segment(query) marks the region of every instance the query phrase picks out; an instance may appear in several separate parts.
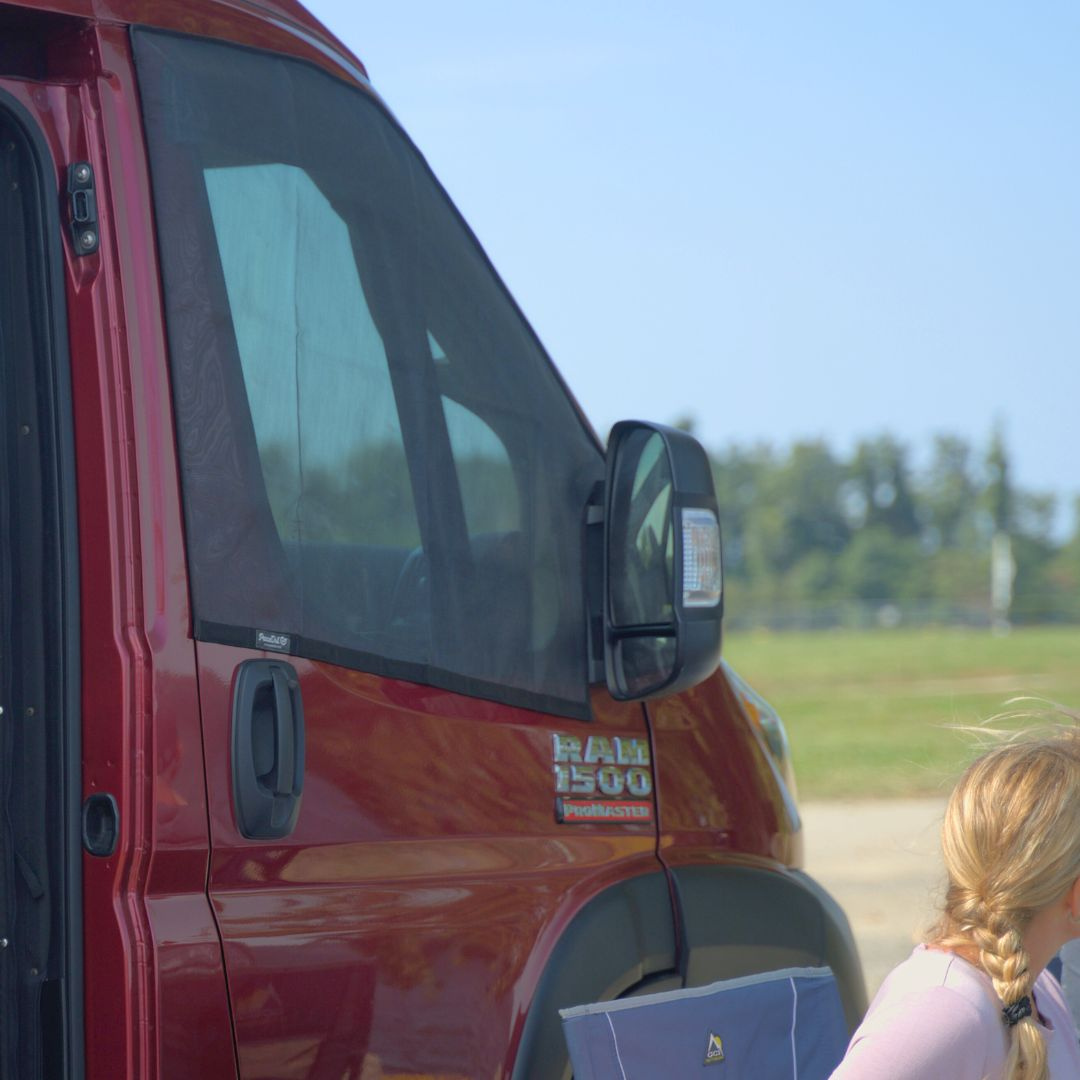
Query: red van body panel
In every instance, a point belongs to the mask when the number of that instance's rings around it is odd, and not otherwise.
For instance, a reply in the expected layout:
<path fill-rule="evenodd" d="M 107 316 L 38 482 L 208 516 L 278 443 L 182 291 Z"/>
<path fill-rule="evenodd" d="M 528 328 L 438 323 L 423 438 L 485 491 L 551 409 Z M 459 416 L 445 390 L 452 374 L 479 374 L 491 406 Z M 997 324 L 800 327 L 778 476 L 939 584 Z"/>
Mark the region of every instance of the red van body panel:
<path fill-rule="evenodd" d="M 367 81 L 364 65 L 338 41 L 301 5 L 283 0 L 186 0 L 182 3 L 159 3 L 152 0 L 22 0 L 11 8 L 65 15 L 97 25 L 122 27 L 141 25 L 206 37 L 219 37 L 243 45 L 290 53 L 326 67 L 338 76 L 358 83 Z"/>
<path fill-rule="evenodd" d="M 200 715 L 189 614 L 172 426 L 145 160 L 126 33 L 120 27 L 89 27 L 63 34 L 49 51 L 56 84 L 0 81 L 39 123 L 52 151 L 60 191 L 68 162 L 88 160 L 96 169 L 103 244 L 93 257 L 65 260 L 78 478 L 78 522 L 81 574 L 84 795 L 108 791 L 118 800 L 122 829 L 119 848 L 108 860 L 84 855 L 85 964 L 90 976 L 85 997 L 87 1077 L 158 1076 L 162 1047 L 168 1047 L 167 1075 L 235 1075 L 230 1016 L 222 977 L 220 944 L 205 889 L 209 849 Z"/>
<path fill-rule="evenodd" d="M 448 1060 L 462 1076 L 494 1076 L 510 1070 L 521 1025 L 542 967 L 538 945 L 588 899 L 618 879 L 656 870 L 656 836 L 652 824 L 619 826 L 617 831 L 555 823 L 551 733 L 647 738 L 641 706 L 600 703 L 594 723 L 561 719 L 372 675 L 296 660 L 304 700 L 307 758 L 302 814 L 293 834 L 282 842 L 248 841 L 238 832 L 232 806 L 228 740 L 233 672 L 246 655 L 220 645 L 198 644 L 213 845 L 210 890 L 225 950 L 242 1076 L 256 1078 L 358 1075 L 377 1066 L 389 1074 L 436 1074 Z"/>
<path fill-rule="evenodd" d="M 802 859 L 798 833 L 775 770 L 721 672 L 687 693 L 642 704 L 616 703 L 602 687 L 592 689 L 592 720 L 574 720 L 295 657 L 304 704 L 308 752 L 302 813 L 293 834 L 278 843 L 245 839 L 233 810 L 230 733 L 237 665 L 269 654 L 194 640 L 179 475 L 151 188 L 128 25 L 141 24 L 287 53 L 364 87 L 364 67 L 297 4 L 209 0 L 37 0 L 0 5 L 0 29 L 33 12 L 57 15 L 37 25 L 48 44 L 46 70 L 33 77 L 0 77 L 0 89 L 33 119 L 47 143 L 61 198 L 69 163 L 87 160 L 96 172 L 101 248 L 82 258 L 63 245 L 76 446 L 82 626 L 83 796 L 108 791 L 119 805 L 120 843 L 111 857 L 83 856 L 85 1075 L 89 1080 L 244 1077 L 286 1078 L 384 1075 L 511 1076 L 534 994 L 566 928 L 589 903 L 619 882 L 684 866 L 747 864 L 781 874 Z M 650 746 L 654 791 L 643 823 L 558 823 L 553 738 L 618 735 Z"/>
<path fill-rule="evenodd" d="M 660 809 L 660 855 L 667 867 L 752 860 L 766 866 L 800 866 L 802 857 L 800 824 L 789 810 L 776 770 L 745 718 L 728 682 L 717 674 L 682 694 L 649 702 L 647 706 L 653 734 L 658 804 Z"/>

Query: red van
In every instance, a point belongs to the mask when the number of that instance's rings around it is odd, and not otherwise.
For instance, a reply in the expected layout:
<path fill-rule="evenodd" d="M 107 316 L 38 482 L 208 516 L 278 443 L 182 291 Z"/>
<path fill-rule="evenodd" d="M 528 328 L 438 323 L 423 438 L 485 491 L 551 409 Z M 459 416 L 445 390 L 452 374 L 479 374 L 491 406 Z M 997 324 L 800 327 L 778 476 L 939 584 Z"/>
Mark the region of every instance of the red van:
<path fill-rule="evenodd" d="M 800 867 L 800 824 L 784 778 L 783 737 L 754 723 L 763 709 L 718 668 L 722 600 L 716 504 L 705 454 L 689 436 L 647 423 L 618 424 L 605 451 L 460 216 L 349 53 L 292 0 L 24 0 L 0 3 L 0 363 L 3 408 L 0 589 L 0 1074 L 5 1078 L 538 1078 L 569 1075 L 557 1008 L 791 965 L 830 964 L 853 1024 L 866 1004 L 859 965 L 844 915 Z"/>

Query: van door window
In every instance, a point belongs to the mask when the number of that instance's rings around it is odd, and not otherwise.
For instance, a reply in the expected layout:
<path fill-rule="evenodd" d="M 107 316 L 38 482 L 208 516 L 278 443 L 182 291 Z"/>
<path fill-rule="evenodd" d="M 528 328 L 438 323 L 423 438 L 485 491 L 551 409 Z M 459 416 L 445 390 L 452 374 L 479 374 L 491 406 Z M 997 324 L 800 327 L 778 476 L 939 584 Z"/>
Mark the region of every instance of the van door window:
<path fill-rule="evenodd" d="M 385 350 L 370 313 L 352 255 L 347 226 L 305 172 L 292 165 L 274 164 L 208 169 L 204 175 L 264 482 L 278 532 L 288 550 L 301 543 L 388 544 L 409 550 L 421 542 Z M 276 223 L 271 230 L 251 227 L 255 219 Z"/>
<path fill-rule="evenodd" d="M 600 452 L 531 331 L 423 160 L 372 96 L 302 62 L 213 42 L 138 30 L 133 35 L 152 171 L 182 473 L 196 636 L 232 645 L 284 640 L 292 653 L 574 716 L 587 712 L 582 551 L 583 506 L 602 469 Z"/>

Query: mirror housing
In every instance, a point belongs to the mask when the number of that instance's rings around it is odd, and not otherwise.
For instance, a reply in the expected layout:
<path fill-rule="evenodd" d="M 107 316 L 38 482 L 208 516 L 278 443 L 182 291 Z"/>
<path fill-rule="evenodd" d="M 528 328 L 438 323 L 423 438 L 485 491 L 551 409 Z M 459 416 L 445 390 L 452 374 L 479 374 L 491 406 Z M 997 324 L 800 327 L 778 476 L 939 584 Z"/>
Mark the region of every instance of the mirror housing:
<path fill-rule="evenodd" d="M 707 454 L 691 435 L 667 426 L 624 420 L 612 428 L 607 451 L 604 502 L 604 640 L 605 674 L 609 691 L 616 700 L 638 700 L 687 689 L 709 676 L 720 663 L 723 601 L 721 548 L 717 503 Z"/>

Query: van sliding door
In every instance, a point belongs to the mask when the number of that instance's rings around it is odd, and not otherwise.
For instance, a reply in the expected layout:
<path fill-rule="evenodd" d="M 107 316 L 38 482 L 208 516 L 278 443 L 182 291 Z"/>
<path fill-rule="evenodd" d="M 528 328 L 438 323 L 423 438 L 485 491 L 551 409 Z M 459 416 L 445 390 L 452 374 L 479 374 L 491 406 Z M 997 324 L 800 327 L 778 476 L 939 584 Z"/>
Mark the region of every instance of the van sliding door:
<path fill-rule="evenodd" d="M 56 267 L 61 248 L 52 165 L 27 112 L 8 95 L 0 79 L 0 709 L 0 1076 L 27 1080 L 56 1080 L 82 1076 L 79 846 L 74 830 L 78 815 L 77 598 L 71 501 L 69 396 L 66 387 L 62 287 Z"/>

